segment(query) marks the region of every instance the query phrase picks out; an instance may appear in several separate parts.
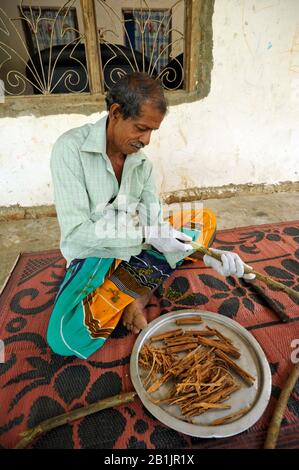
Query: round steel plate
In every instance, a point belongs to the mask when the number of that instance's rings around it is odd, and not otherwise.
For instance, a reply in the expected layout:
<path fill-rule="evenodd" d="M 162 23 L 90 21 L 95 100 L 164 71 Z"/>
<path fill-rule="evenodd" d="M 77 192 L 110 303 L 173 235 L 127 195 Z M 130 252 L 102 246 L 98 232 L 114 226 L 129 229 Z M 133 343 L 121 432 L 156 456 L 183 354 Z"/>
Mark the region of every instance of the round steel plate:
<path fill-rule="evenodd" d="M 177 431 L 193 436 L 205 438 L 218 438 L 231 436 L 241 433 L 255 424 L 263 413 L 270 399 L 272 378 L 269 365 L 266 357 L 258 342 L 247 330 L 234 320 L 216 313 L 205 311 L 183 310 L 168 313 L 154 320 L 141 332 L 136 341 L 131 354 L 130 369 L 131 379 L 135 389 L 144 405 L 151 414 L 164 424 Z M 143 380 L 148 372 L 138 366 L 139 353 L 143 345 L 149 342 L 149 337 L 180 327 L 176 325 L 175 320 L 186 316 L 201 316 L 204 323 L 180 326 L 185 330 L 192 329 L 202 329 L 208 326 L 219 330 L 223 334 L 232 340 L 234 345 L 240 350 L 241 357 L 235 360 L 239 366 L 256 378 L 253 385 L 249 386 L 240 378 L 236 376 L 242 387 L 231 395 L 230 399 L 225 402 L 231 405 L 231 409 L 223 410 L 209 411 L 192 419 L 192 423 L 183 421 L 179 407 L 174 405 L 163 405 L 159 406 L 152 403 L 151 398 L 158 399 L 166 396 L 170 385 L 166 383 L 159 388 L 155 393 L 149 395 L 143 385 Z M 250 410 L 243 416 L 230 423 L 214 426 L 207 425 L 214 420 L 235 412 L 250 405 Z"/>

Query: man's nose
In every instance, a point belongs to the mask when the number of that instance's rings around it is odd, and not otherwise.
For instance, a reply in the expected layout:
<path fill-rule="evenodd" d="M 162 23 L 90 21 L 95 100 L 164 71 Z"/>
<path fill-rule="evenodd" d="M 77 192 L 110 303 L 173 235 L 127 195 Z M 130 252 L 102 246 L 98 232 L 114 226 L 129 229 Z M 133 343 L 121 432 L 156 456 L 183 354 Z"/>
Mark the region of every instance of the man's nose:
<path fill-rule="evenodd" d="M 151 132 L 153 132 L 149 130 L 149 131 L 144 132 L 140 138 L 139 139 L 143 144 L 145 146 L 149 144 L 151 136 Z"/>

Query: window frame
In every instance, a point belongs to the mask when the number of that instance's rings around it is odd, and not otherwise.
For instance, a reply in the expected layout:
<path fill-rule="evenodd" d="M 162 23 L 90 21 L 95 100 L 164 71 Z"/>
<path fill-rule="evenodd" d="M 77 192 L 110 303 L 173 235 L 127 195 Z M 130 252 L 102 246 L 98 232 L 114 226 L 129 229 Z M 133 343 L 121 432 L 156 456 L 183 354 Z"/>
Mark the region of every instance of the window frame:
<path fill-rule="evenodd" d="M 106 109 L 105 100 L 101 59 L 99 52 L 95 7 L 95 0 L 80 0 L 84 27 L 85 43 L 90 92 L 44 95 L 5 96 L 5 101 L 0 107 L 0 117 L 11 117 L 32 114 L 39 116 L 58 114 L 81 113 L 86 115 Z M 214 0 L 185 0 L 184 52 L 184 90 L 164 91 L 170 105 L 180 104 L 200 99 L 207 94 L 204 87 L 199 87 L 199 77 L 208 75 L 202 70 L 206 65 L 202 59 L 199 45 L 204 35 L 204 22 L 201 18 L 209 3 L 213 8 Z M 79 100 L 73 99 L 79 96 Z"/>

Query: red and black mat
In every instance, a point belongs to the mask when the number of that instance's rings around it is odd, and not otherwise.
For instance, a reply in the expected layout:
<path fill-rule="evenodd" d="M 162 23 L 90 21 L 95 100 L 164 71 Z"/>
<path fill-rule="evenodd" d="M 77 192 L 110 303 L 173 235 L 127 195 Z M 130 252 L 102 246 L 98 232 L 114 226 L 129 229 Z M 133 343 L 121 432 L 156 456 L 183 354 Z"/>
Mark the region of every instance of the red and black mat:
<path fill-rule="evenodd" d="M 36 425 L 43 420 L 113 395 L 133 390 L 129 374 L 130 355 L 136 336 L 129 334 L 120 324 L 102 349 L 86 361 L 73 357 L 62 357 L 52 353 L 45 340 L 48 321 L 55 296 L 65 272 L 65 262 L 59 250 L 22 254 L 3 292 L 0 302 L 0 338 L 5 342 L 5 361 L 0 366 L 0 448 L 13 448 L 19 440 L 19 433 Z M 299 301 L 294 300 L 284 293 L 272 290 L 261 284 L 270 296 L 276 300 L 289 318 L 284 324 L 251 287 L 235 278 L 223 278 L 200 262 L 182 265 L 152 298 L 147 310 L 149 321 L 169 311 L 193 308 L 217 312 L 232 318 L 248 329 L 260 343 L 269 361 L 273 378 L 272 398 L 262 418 L 250 429 L 233 437 L 222 439 L 208 439 L 194 438 L 169 429 L 148 413 L 137 397 L 133 403 L 116 408 L 108 409 L 53 430 L 38 439 L 30 448 L 70 448 L 127 449 L 147 448 L 155 449 L 222 448 L 262 448 L 265 435 L 277 398 L 292 366 L 291 355 L 299 360 L 299 353 L 294 350 L 294 340 L 299 339 Z M 258 271 L 268 275 L 299 291 L 299 221 L 219 231 L 213 246 L 238 252 L 244 260 Z M 289 400 L 282 425 L 277 448 L 299 448 L 299 386 L 298 382 Z"/>

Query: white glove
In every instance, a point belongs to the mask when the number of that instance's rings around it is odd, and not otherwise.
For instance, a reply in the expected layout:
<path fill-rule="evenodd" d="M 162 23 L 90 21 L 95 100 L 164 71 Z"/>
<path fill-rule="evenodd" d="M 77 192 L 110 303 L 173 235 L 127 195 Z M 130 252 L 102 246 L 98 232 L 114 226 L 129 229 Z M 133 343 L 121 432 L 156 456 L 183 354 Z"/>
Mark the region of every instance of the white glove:
<path fill-rule="evenodd" d="M 251 268 L 251 266 L 246 265 L 241 259 L 237 253 L 215 249 L 210 248 L 211 251 L 221 255 L 221 261 L 218 260 L 208 255 L 204 255 L 203 260 L 207 267 L 211 267 L 215 270 L 220 274 L 224 276 L 229 276 L 234 275 L 240 278 L 242 277 L 246 280 L 252 280 L 256 277 L 255 274 L 244 274 L 244 268 L 246 267 Z"/>
<path fill-rule="evenodd" d="M 144 233 L 145 243 L 149 244 L 156 249 L 162 253 L 181 252 L 186 252 L 194 249 L 190 243 L 182 243 L 185 242 L 191 242 L 192 238 L 180 231 L 176 230 L 169 224 L 162 226 L 149 226 L 143 227 Z"/>

